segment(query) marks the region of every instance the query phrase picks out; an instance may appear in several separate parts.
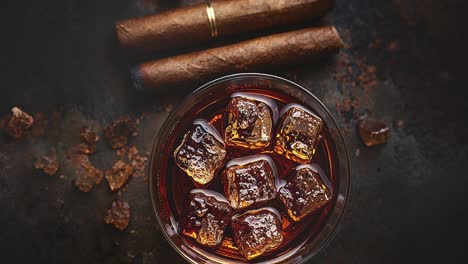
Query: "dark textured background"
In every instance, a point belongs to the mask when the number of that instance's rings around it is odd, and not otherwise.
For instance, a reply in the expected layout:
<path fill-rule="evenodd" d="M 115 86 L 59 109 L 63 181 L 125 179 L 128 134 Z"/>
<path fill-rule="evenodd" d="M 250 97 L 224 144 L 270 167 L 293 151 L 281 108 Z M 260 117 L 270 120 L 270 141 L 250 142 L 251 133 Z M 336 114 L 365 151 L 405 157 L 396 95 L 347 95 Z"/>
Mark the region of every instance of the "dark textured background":
<path fill-rule="evenodd" d="M 311 262 L 318 263 L 390 263 L 439 260 L 446 262 L 448 256 L 462 257 L 466 240 L 468 165 L 467 141 L 468 137 L 466 92 L 467 74 L 466 1 L 338 0 L 336 8 L 322 22 L 336 25 L 347 45 L 343 51 L 333 58 L 294 68 L 286 68 L 274 73 L 293 80 L 306 87 L 324 101 L 343 126 L 352 164 L 352 189 L 349 207 L 338 234 L 328 247 Z M 73 188 L 70 174 L 61 179 L 34 171 L 32 164 L 38 155 L 53 146 L 60 151 L 65 150 L 77 135 L 76 128 L 84 124 L 102 127 L 125 113 L 135 117 L 147 113 L 139 127 L 140 135 L 130 142 L 144 152 L 150 149 L 152 139 L 172 106 L 188 93 L 174 89 L 169 93 L 156 96 L 142 95 L 135 92 L 129 82 L 129 67 L 136 61 L 127 59 L 118 48 L 114 35 L 113 24 L 116 20 L 156 12 L 196 1 L 107 0 L 50 0 L 46 1 L 11 1 L 2 4 L 2 77 L 0 99 L 0 116 L 7 114 L 12 106 L 19 106 L 30 113 L 43 112 L 49 117 L 56 112 L 57 120 L 49 122 L 45 135 L 16 142 L 0 136 L 0 257 L 2 263 L 148 263 L 184 262 L 166 242 L 155 222 L 147 191 L 147 184 L 142 177 L 130 179 L 127 191 L 120 196 L 111 193 L 104 182 L 89 193 L 82 193 Z M 387 122 L 392 131 L 388 144 L 372 148 L 365 148 L 355 132 L 356 115 L 369 113 Z M 129 228 L 122 232 L 102 223 L 103 213 L 115 197 L 127 201 L 132 207 L 132 219 Z M 356 76 L 362 71 L 362 64 L 376 67 L 376 85 L 370 89 L 364 84 L 334 79 L 337 74 Z M 98 168 L 109 168 L 116 159 L 105 143 L 100 143 L 96 154 L 91 159 Z M 346 99 L 359 100 L 360 104 L 350 111 L 337 107 Z M 344 69 L 339 63 L 346 55 L 350 61 Z M 405 126 L 395 126 L 401 119 Z"/>

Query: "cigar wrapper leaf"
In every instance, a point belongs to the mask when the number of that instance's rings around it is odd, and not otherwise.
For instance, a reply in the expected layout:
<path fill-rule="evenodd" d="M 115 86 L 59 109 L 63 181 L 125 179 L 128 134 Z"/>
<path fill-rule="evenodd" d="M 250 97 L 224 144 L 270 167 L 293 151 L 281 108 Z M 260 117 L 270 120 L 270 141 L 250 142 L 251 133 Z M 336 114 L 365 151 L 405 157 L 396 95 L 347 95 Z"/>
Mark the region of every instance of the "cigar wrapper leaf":
<path fill-rule="evenodd" d="M 132 69 L 132 77 L 135 87 L 139 90 L 163 90 L 176 85 L 183 86 L 200 84 L 214 78 L 224 75 L 238 72 L 271 70 L 307 62 L 314 59 L 337 51 L 344 45 L 336 29 L 332 26 L 324 26 L 287 32 L 249 40 L 234 44 L 157 60 L 148 62 L 138 65 Z"/>
<path fill-rule="evenodd" d="M 212 30 L 207 13 L 207 6 L 203 3 L 194 6 L 179 8 L 154 15 L 120 21 L 115 24 L 116 34 L 121 46 L 129 50 L 145 53 L 156 52 L 194 46 L 213 41 Z M 221 39 L 239 34 L 256 32 L 281 26 L 294 25 L 315 20 L 321 17 L 334 6 L 334 0 L 227 0 L 211 2 L 215 17 L 217 39 Z"/>

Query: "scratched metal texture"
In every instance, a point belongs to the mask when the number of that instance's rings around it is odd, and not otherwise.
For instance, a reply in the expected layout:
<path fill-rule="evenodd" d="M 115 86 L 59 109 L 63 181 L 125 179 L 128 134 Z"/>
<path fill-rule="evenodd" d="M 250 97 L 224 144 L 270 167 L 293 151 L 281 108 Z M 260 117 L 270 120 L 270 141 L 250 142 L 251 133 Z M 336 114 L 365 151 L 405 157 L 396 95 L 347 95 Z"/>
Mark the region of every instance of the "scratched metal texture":
<path fill-rule="evenodd" d="M 467 50 L 466 45 L 467 5 L 464 1 L 338 0 L 336 7 L 321 23 L 336 25 L 347 45 L 340 54 L 328 59 L 271 73 L 288 78 L 304 86 L 322 99 L 338 119 L 343 129 L 351 158 L 352 176 L 351 200 L 337 236 L 311 263 L 393 263 L 445 260 L 447 256 L 462 257 L 467 220 L 468 155 L 467 150 L 468 129 L 466 116 Z M 115 40 L 113 24 L 116 20 L 158 12 L 197 1 L 104 0 L 52 0 L 48 1 L 10 1 L 2 4 L 2 60 L 3 64 L 0 101 L 0 116 L 7 114 L 12 106 L 19 106 L 30 113 L 42 112 L 47 116 L 59 116 L 48 124 L 46 133 L 42 136 L 14 142 L 2 135 L 0 139 L 0 258 L 3 263 L 184 263 L 183 259 L 166 242 L 155 221 L 147 192 L 147 184 L 142 177 L 131 179 L 125 192 L 120 196 L 111 193 L 104 182 L 86 194 L 73 187 L 71 176 L 64 174 L 64 179 L 43 174 L 33 169 L 33 161 L 42 153 L 53 146 L 63 153 L 76 138 L 77 127 L 88 123 L 101 128 L 125 113 L 136 117 L 146 113 L 139 126 L 139 135 L 130 142 L 144 152 L 150 150 L 153 138 L 173 105 L 180 101 L 189 91 L 175 88 L 157 96 L 137 93 L 130 85 L 129 67 L 141 59 L 124 57 Z M 392 131 L 388 144 L 372 148 L 365 148 L 355 131 L 356 116 L 370 114 L 387 122 Z M 122 232 L 102 223 L 104 211 L 117 198 L 127 201 L 131 205 L 132 217 L 128 230 Z M 107 145 L 101 142 L 91 161 L 100 168 L 108 168 L 117 160 Z M 373 85 L 351 82 L 367 67 L 371 67 Z M 340 107 L 347 99 L 359 101 L 359 105 L 344 110 Z M 351 80 L 338 78 L 337 74 L 351 76 Z M 339 62 L 344 58 L 349 59 L 344 68 Z"/>

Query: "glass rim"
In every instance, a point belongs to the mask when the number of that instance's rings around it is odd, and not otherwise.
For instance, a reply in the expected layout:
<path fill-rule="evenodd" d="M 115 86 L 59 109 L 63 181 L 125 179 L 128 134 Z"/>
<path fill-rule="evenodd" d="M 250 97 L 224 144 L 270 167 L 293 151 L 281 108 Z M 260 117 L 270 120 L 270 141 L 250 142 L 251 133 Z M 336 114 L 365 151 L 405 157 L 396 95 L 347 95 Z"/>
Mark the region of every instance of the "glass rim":
<path fill-rule="evenodd" d="M 328 233 L 326 238 L 320 245 L 299 261 L 300 264 L 309 260 L 327 246 L 335 236 L 341 223 L 342 218 L 346 212 L 350 197 L 351 189 L 351 170 L 348 150 L 346 146 L 344 138 L 334 117 L 326 106 L 311 92 L 302 86 L 292 81 L 285 78 L 270 74 L 253 72 L 251 73 L 239 73 L 226 75 L 208 82 L 200 86 L 192 92 L 185 96 L 183 100 L 175 107 L 166 118 L 161 126 L 160 130 L 154 137 L 150 160 L 146 170 L 148 181 L 148 189 L 153 211 L 161 231 L 166 239 L 174 250 L 187 261 L 191 263 L 197 263 L 194 259 L 179 248 L 174 242 L 167 232 L 163 224 L 158 207 L 160 200 L 155 194 L 160 192 L 152 190 L 155 188 L 155 182 L 152 175 L 154 171 L 156 150 L 159 144 L 162 135 L 161 131 L 166 125 L 168 121 L 172 119 L 181 108 L 185 104 L 204 90 L 210 87 L 220 83 L 237 79 L 250 78 L 261 78 L 279 81 L 292 86 L 301 90 L 313 99 L 322 109 L 329 116 L 333 126 L 338 130 L 338 144 L 342 146 L 344 150 L 344 162 L 347 170 L 345 192 L 345 198 L 338 216 L 330 233 Z M 286 260 L 291 257 L 289 256 Z"/>

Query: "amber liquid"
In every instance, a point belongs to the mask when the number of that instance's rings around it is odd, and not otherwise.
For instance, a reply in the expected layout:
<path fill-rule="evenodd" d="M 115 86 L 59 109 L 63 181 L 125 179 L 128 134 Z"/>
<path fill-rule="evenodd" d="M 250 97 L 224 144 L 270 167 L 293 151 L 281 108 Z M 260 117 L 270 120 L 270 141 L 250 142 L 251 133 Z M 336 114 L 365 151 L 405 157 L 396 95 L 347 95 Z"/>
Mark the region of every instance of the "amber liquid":
<path fill-rule="evenodd" d="M 199 106 L 194 108 L 190 115 L 184 116 L 174 130 L 174 137 L 168 139 L 164 155 L 166 163 L 162 164 L 160 174 L 163 178 L 160 182 L 160 192 L 167 197 L 165 208 L 172 213 L 173 224 L 180 233 L 179 221 L 184 211 L 185 200 L 191 190 L 198 187 L 193 182 L 183 171 L 178 168 L 174 161 L 173 152 L 180 143 L 185 132 L 192 127 L 192 121 L 197 118 L 202 118 L 208 121 L 223 135 L 227 124 L 227 107 L 231 93 L 226 93 L 213 101 L 208 99 L 204 107 L 202 102 Z M 322 229 L 328 217 L 328 213 L 337 200 L 335 194 L 332 200 L 322 208 L 307 216 L 299 222 L 295 222 L 289 218 L 286 210 L 278 198 L 263 205 L 276 208 L 281 213 L 282 229 L 284 240 L 281 247 L 274 251 L 257 258 L 253 261 L 275 260 L 275 258 L 291 254 L 298 250 Z M 336 191 L 338 184 L 336 154 L 326 123 L 322 133 L 322 137 L 312 161 L 320 166 Z M 260 153 L 269 155 L 275 162 L 280 179 L 286 178 L 294 169 L 299 164 L 289 160 L 273 151 L 273 142 L 267 147 L 260 150 L 253 150 L 230 147 L 227 148 L 227 155 L 225 164 L 231 159 Z M 200 248 L 199 252 L 208 252 L 235 260 L 246 260 L 239 252 L 233 239 L 231 228 L 229 224 L 225 233 L 225 237 L 220 247 L 214 249 L 206 248 L 196 243 L 196 241 L 186 236 L 182 236 L 186 243 L 192 248 Z M 289 103 L 298 103 L 311 110 L 308 106 L 295 100 L 289 96 L 268 90 L 251 87 L 235 87 L 232 92 L 241 90 L 260 94 L 274 99 L 280 110 L 285 105 Z M 224 195 L 221 179 L 221 170 L 209 185 L 203 188 L 216 191 Z"/>

